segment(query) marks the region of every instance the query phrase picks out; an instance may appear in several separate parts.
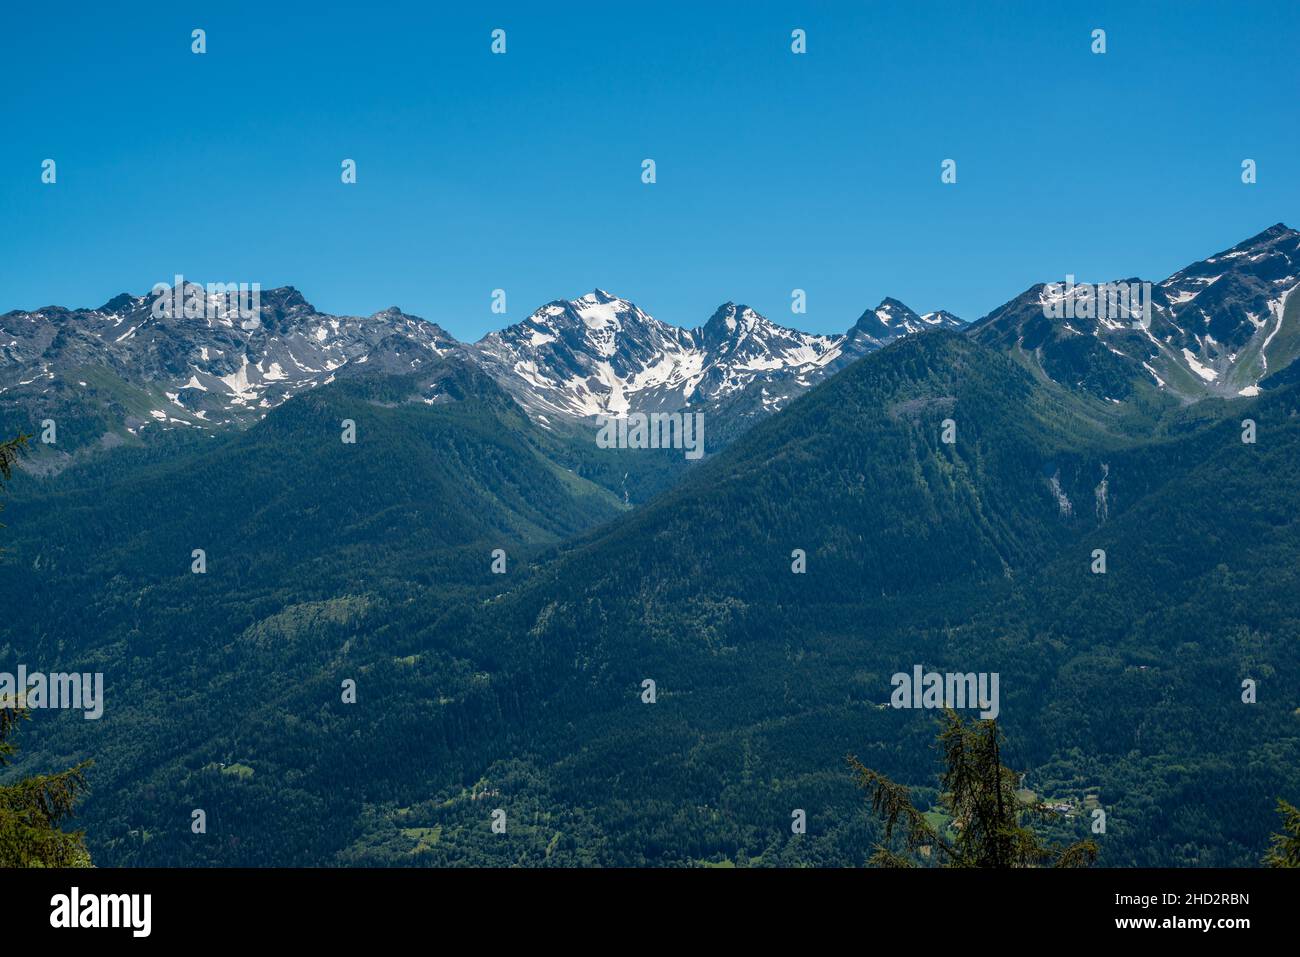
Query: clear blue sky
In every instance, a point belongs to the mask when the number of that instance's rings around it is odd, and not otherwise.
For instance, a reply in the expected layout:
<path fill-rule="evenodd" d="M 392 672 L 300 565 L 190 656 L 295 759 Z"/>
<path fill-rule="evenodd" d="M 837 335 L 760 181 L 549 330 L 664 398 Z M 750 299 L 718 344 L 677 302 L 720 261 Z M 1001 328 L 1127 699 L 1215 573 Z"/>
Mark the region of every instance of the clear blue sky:
<path fill-rule="evenodd" d="M 841 331 L 884 296 L 974 319 L 1039 280 L 1159 277 L 1276 223 L 1300 224 L 1300 4 L 685 3 L 472 3 L 445 9 L 426 3 L 142 3 L 7 4 L 1 19 L 0 311 L 51 304 L 96 306 L 122 290 L 140 294 L 179 271 L 192 280 L 294 284 L 322 311 L 365 314 L 396 304 L 470 340 L 545 303 L 603 286 L 676 325 L 697 325 L 726 299 L 746 302 L 777 321 L 815 331 Z M 790 289 L 807 289 L 808 315 L 790 315 Z M 490 54 L 490 31 L 507 29 L 508 54 Z M 790 53 L 792 28 L 808 30 L 808 54 Z M 58 161 L 58 185 L 40 184 L 42 159 Z M 495 287 L 508 291 L 506 320 L 489 310 Z M 1107 29 L 1108 53 L 1089 53 L 1092 28 Z M 940 184 L 942 159 L 958 160 L 958 184 Z M 342 159 L 358 161 L 358 184 L 339 183 Z M 207 29 L 208 53 L 190 53 L 192 28 Z M 1240 162 L 1258 161 L 1259 183 L 1241 184 Z M 643 186 L 640 162 L 655 158 L 659 182 Z"/>

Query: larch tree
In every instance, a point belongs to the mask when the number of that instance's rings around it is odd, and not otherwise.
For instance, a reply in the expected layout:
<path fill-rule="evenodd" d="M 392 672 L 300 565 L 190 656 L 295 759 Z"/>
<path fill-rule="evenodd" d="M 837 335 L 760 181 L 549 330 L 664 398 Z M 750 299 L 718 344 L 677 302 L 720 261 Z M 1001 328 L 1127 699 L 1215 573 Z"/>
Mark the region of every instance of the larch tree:
<path fill-rule="evenodd" d="M 873 810 L 884 822 L 884 834 L 869 862 L 878 867 L 910 867 L 927 858 L 941 866 L 962 868 L 1063 867 L 1089 866 L 1096 858 L 1099 849 L 1092 839 L 1060 847 L 1049 845 L 1026 823 L 1030 817 L 1053 815 L 1041 802 L 1025 803 L 1018 795 L 1018 773 L 1002 764 L 1000 753 L 1001 732 L 994 719 L 965 724 L 954 710 L 945 709 L 945 724 L 937 739 L 944 754 L 941 805 L 953 823 L 954 836 L 940 831 L 912 802 L 909 790 L 850 756 L 847 761 L 860 786 L 866 791 Z"/>
<path fill-rule="evenodd" d="M 1282 832 L 1272 835 L 1269 849 L 1264 859 L 1264 864 L 1269 867 L 1292 868 L 1300 867 L 1300 809 L 1284 800 L 1279 799 L 1277 811 L 1282 818 Z"/>

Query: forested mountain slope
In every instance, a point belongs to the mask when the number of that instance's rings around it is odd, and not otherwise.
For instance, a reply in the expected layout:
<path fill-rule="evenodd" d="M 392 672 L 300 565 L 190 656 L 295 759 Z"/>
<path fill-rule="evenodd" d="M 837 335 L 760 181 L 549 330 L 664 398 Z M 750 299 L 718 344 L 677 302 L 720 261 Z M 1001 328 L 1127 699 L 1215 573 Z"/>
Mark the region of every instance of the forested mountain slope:
<path fill-rule="evenodd" d="M 8 652 L 109 672 L 110 706 L 100 722 L 40 715 L 29 762 L 94 755 L 98 762 L 84 820 L 101 863 L 861 863 L 877 833 L 842 762 L 847 751 L 906 783 L 933 784 L 932 713 L 888 708 L 891 674 L 913 667 L 1001 673 L 1001 715 L 1028 788 L 1079 807 L 1056 827 L 1082 834 L 1087 794 L 1111 815 L 1102 863 L 1254 863 L 1271 823 L 1273 797 L 1297 790 L 1294 613 L 1297 420 L 1294 386 L 1157 420 L 1035 378 L 1005 356 L 955 332 L 912 336 L 867 357 L 790 404 L 644 507 L 593 528 L 617 508 L 609 493 L 532 458 L 542 440 L 502 425 L 517 411 L 473 397 L 445 404 L 413 402 L 402 379 L 338 384 L 287 403 L 245 438 L 291 473 L 309 476 L 320 510 L 304 509 L 306 487 L 258 507 L 233 474 L 249 471 L 261 491 L 275 487 L 238 443 L 216 458 L 236 492 L 214 486 L 215 529 L 238 522 L 236 501 L 264 518 L 249 527 L 260 552 L 282 539 L 289 572 L 259 594 L 248 576 L 273 570 L 244 556 L 240 576 L 189 576 L 185 524 L 161 486 L 80 499 L 82 529 L 151 514 L 150 547 L 182 548 L 176 580 L 143 587 L 129 572 L 90 590 L 94 613 L 74 622 L 71 602 L 37 603 L 4 638 Z M 32 543 L 54 532 L 20 496 L 6 520 L 28 523 L 6 557 L 13 567 L 34 562 Z M 505 577 L 489 574 L 486 543 L 510 534 L 552 550 L 513 554 Z M 374 448 L 341 465 L 336 422 L 346 408 Z M 445 517 L 413 509 L 424 474 L 447 476 L 433 501 L 467 506 Z M 213 824 L 202 839 L 187 829 L 191 809 L 205 807 Z M 1241 704 L 1240 679 L 1260 675 L 1260 703 Z M 809 833 L 794 838 L 788 824 L 794 808 L 808 811 Z M 475 485 L 496 473 L 492 519 Z M 1240 418 L 1257 419 L 1259 442 L 1242 444 Z M 129 566 L 130 549 L 85 563 Z M 1107 573 L 1092 573 L 1093 548 L 1107 550 Z M 497 807 L 510 821 L 505 836 L 489 828 Z M 341 685 L 356 680 L 356 704 L 341 701 Z M 793 573 L 794 549 L 805 551 L 806 572 Z M 644 680 L 655 681 L 656 702 L 643 703 Z M 460 446 L 481 424 L 483 443 Z"/>

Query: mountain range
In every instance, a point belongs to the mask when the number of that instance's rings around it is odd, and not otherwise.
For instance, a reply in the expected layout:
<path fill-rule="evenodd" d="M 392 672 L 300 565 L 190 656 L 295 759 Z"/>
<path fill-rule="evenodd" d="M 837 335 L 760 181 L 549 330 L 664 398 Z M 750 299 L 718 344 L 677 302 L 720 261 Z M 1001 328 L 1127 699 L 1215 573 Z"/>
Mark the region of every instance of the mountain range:
<path fill-rule="evenodd" d="M 372 371 L 406 374 L 451 353 L 476 363 L 545 427 L 556 417 L 579 420 L 601 415 L 722 407 L 740 415 L 775 411 L 796 394 L 861 355 L 923 328 L 961 326 L 948 312 L 920 316 L 893 299 L 867 312 L 845 336 L 817 336 L 778 326 L 747 306 L 725 303 L 703 326 L 688 330 L 662 323 L 627 301 L 598 290 L 574 300 L 550 302 L 522 321 L 471 344 L 459 343 L 440 327 L 392 307 L 368 317 L 323 315 L 288 286 L 261 293 L 259 319 L 250 329 L 234 315 L 155 316 L 153 296 L 118 295 L 97 309 L 46 308 L 3 315 L 0 324 L 0 403 L 57 419 L 94 422 L 92 429 L 65 432 L 69 449 L 95 442 L 108 444 L 178 427 L 209 429 L 254 422 L 290 397 L 343 377 Z M 185 284 L 183 295 L 206 295 L 201 285 Z"/>
<path fill-rule="evenodd" d="M 1300 667 L 1293 638 L 1300 625 L 1300 382 L 1290 361 L 1295 232 L 1278 226 L 1153 286 L 1151 327 L 1043 315 L 1051 288 L 1038 285 L 971 325 L 887 300 L 838 337 L 806 336 L 729 303 L 696 330 L 667 326 L 603 291 L 550 306 L 470 346 L 397 309 L 368 319 L 323 317 L 289 290 L 264 295 L 261 323 L 144 320 L 142 299 L 120 297 L 100 310 L 6 314 L 4 429 L 36 431 L 47 415 L 100 454 L 33 455 L 12 484 L 0 533 L 0 666 L 105 672 L 105 717 L 41 713 L 24 730 L 24 760 L 8 775 L 95 759 L 81 823 L 99 865 L 571 865 L 794 866 L 862 864 L 883 834 L 843 764 L 847 752 L 912 788 L 915 803 L 936 815 L 934 714 L 889 708 L 890 675 L 914 668 L 1000 674 L 1007 763 L 1024 773 L 1023 789 L 1072 810 L 1045 824 L 1060 839 L 1088 836 L 1092 806 L 1106 810 L 1100 864 L 1252 866 L 1275 827 L 1275 799 L 1300 797 Z M 705 461 L 686 468 L 680 455 L 595 447 L 591 414 L 696 408 L 739 423 Z M 207 810 L 208 834 L 190 832 L 192 809 Z M 807 811 L 807 833 L 790 832 L 792 809 Z M 510 821 L 505 836 L 490 828 L 495 808 Z M 1258 702 L 1243 702 L 1244 680 L 1259 684 Z M 354 424 L 356 442 L 339 442 L 342 419 Z"/>
<path fill-rule="evenodd" d="M 392 307 L 367 317 L 322 314 L 291 286 L 261 292 L 258 322 L 248 329 L 232 316 L 156 317 L 153 296 L 121 294 L 95 309 L 43 308 L 0 315 L 0 409 L 10 421 L 53 419 L 65 425 L 63 449 L 107 445 L 178 427 L 210 429 L 253 422 L 292 396 L 348 375 L 374 370 L 409 373 L 453 352 L 475 362 L 542 425 L 634 411 L 710 410 L 727 423 L 714 434 L 728 437 L 861 356 L 902 337 L 933 328 L 966 329 L 980 341 L 1010 353 L 1037 373 L 1117 402 L 1140 392 L 1160 394 L 1179 400 L 1255 394 L 1264 379 L 1289 365 L 1300 349 L 1292 290 L 1300 283 L 1300 232 L 1278 225 L 1153 284 L 1146 328 L 1105 316 L 1049 317 L 1049 285 L 1035 285 L 969 326 L 944 310 L 921 315 L 893 298 L 866 312 L 843 335 L 815 335 L 778 325 L 747 306 L 726 302 L 702 325 L 688 330 L 659 321 L 634 304 L 599 289 L 573 300 L 548 302 L 525 319 L 472 343 L 461 343 L 439 326 Z"/>

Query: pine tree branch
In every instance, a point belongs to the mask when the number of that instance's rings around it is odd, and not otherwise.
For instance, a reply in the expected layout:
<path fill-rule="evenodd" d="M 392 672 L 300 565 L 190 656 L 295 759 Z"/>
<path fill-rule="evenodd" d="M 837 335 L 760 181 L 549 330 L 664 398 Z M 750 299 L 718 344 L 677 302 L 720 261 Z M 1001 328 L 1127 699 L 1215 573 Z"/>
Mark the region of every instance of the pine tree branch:
<path fill-rule="evenodd" d="M 956 856 L 955 850 L 943 839 L 911 801 L 909 789 L 866 767 L 855 756 L 849 755 L 846 761 L 857 778 L 859 786 L 869 793 L 873 812 L 884 819 L 884 843 L 878 847 L 872 861 L 883 860 L 882 853 L 892 860 L 898 857 L 884 847 L 892 840 L 895 828 L 902 824 L 904 846 L 911 852 L 924 845 L 932 845 L 946 856 L 952 858 Z M 903 866 L 896 863 L 889 863 L 882 866 Z"/>

